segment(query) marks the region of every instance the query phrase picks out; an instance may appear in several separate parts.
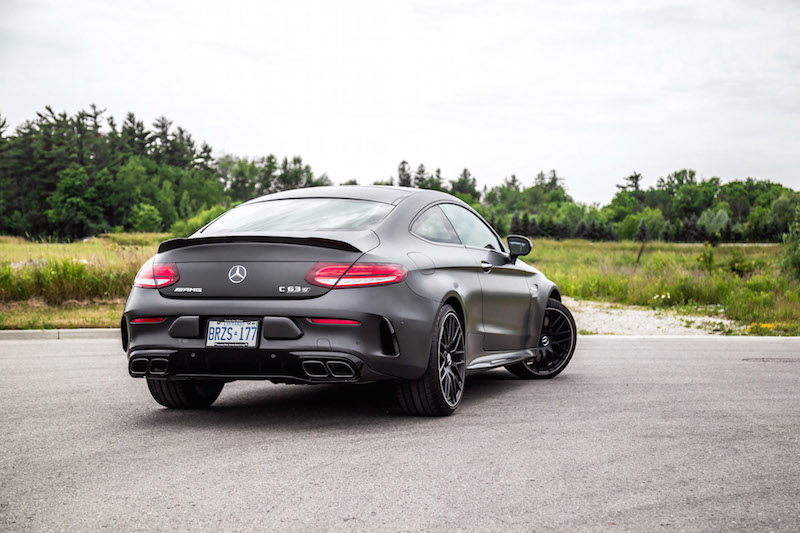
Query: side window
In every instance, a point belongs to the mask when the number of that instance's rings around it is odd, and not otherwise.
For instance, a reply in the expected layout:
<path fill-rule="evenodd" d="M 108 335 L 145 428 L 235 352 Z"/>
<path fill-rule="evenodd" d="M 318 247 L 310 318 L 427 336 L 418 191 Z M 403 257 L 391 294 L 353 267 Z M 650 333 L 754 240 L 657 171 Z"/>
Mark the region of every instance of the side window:
<path fill-rule="evenodd" d="M 451 222 L 462 242 L 468 246 L 478 248 L 488 248 L 496 251 L 503 252 L 504 248 L 499 240 L 486 224 L 470 211 L 460 206 L 453 204 L 440 204 L 441 208 Z"/>
<path fill-rule="evenodd" d="M 425 239 L 438 243 L 461 244 L 459 239 L 450 222 L 438 206 L 433 206 L 421 214 L 412 225 L 411 232 Z"/>

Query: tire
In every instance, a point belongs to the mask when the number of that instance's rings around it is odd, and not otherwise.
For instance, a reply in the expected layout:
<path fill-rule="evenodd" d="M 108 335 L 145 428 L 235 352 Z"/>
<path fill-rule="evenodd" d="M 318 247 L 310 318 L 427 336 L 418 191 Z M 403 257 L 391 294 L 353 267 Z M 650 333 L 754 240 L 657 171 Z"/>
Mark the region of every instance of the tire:
<path fill-rule="evenodd" d="M 540 340 L 540 345 L 534 358 L 510 365 L 506 367 L 512 374 L 524 379 L 549 379 L 555 377 L 564 370 L 570 361 L 575 349 L 577 334 L 575 323 L 571 313 L 560 301 L 550 298 L 545 311 Z"/>
<path fill-rule="evenodd" d="M 151 394 L 155 401 L 165 407 L 172 409 L 204 409 L 210 407 L 219 396 L 224 386 L 224 382 L 191 380 L 183 381 L 172 381 L 147 378 L 147 383 Z"/>
<path fill-rule="evenodd" d="M 428 365 L 422 377 L 417 380 L 398 383 L 396 389 L 398 403 L 404 413 L 414 416 L 448 416 L 456 410 L 463 395 L 466 371 L 465 340 L 463 324 L 453 307 L 446 304 L 439 310 L 434 325 Z"/>

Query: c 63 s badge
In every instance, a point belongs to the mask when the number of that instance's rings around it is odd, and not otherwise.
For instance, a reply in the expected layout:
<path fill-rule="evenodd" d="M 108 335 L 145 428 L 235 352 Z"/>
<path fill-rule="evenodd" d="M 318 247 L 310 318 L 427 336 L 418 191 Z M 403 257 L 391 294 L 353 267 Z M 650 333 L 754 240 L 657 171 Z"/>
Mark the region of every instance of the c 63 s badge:
<path fill-rule="evenodd" d="M 175 293 L 202 293 L 204 290 L 200 287 L 176 287 L 174 290 Z"/>
<path fill-rule="evenodd" d="M 300 294 L 309 292 L 310 287 L 293 286 L 278 286 L 278 292 L 283 293 L 291 293 L 296 294 L 300 293 Z"/>

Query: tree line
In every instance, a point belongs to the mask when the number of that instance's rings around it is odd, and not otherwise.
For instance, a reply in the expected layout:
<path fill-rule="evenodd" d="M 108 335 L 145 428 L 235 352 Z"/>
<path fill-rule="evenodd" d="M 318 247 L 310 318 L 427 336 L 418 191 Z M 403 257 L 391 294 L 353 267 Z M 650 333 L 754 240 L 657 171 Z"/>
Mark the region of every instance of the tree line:
<path fill-rule="evenodd" d="M 0 116 L 0 233 L 32 236 L 54 236 L 72 239 L 109 231 L 162 231 L 215 206 L 224 208 L 257 195 L 293 188 L 332 184 L 325 175 L 316 176 L 300 157 L 278 159 L 272 155 L 254 160 L 224 156 L 214 159 L 211 146 L 204 142 L 198 145 L 187 131 L 161 116 L 149 128 L 131 112 L 121 124 L 92 104 L 89 110 L 70 115 L 55 112 L 49 107 L 18 127 L 12 135 L 6 135 L 8 121 Z"/>
<path fill-rule="evenodd" d="M 412 173 L 404 160 L 398 167 L 397 184 L 442 190 L 459 197 L 474 207 L 502 234 L 522 234 L 534 237 L 581 238 L 597 241 L 635 238 L 641 226 L 648 237 L 673 242 L 779 242 L 797 216 L 800 193 L 771 181 L 749 178 L 722 183 L 720 178 L 699 179 L 695 171 L 690 169 L 678 170 L 658 179 L 653 187 L 642 188 L 642 174 L 635 172 L 622 179 L 611 202 L 604 206 L 575 202 L 568 193 L 564 179 L 554 170 L 539 172 L 529 185 L 525 185 L 513 174 L 499 185 L 479 191 L 476 180 L 466 168 L 454 180 L 444 181 L 439 170 L 429 174 L 423 164 Z M 395 180 L 391 178 L 380 183 L 393 184 Z"/>
<path fill-rule="evenodd" d="M 207 142 L 197 144 L 186 130 L 159 116 L 149 128 L 131 112 L 121 124 L 94 105 L 75 114 L 56 113 L 49 107 L 8 134 L 7 121 L 0 116 L 0 234 L 58 237 L 72 239 L 109 231 L 168 231 L 186 235 L 234 204 L 264 194 L 294 188 L 333 184 L 326 174 L 316 175 L 300 156 L 279 158 L 273 155 L 252 158 L 223 155 L 215 159 Z M 438 168 L 430 172 L 423 163 L 414 168 L 405 160 L 398 165 L 397 175 L 373 183 L 442 190 L 463 199 L 481 213 L 501 234 L 516 233 L 534 237 L 581 238 L 596 240 L 632 239 L 643 225 L 650 237 L 676 242 L 778 242 L 796 217 L 800 193 L 776 183 L 752 178 L 723 182 L 718 176 L 700 180 L 694 170 L 682 169 L 659 178 L 654 185 L 644 189 L 642 175 L 634 172 L 622 179 L 609 205 L 578 203 L 568 193 L 564 178 L 554 170 L 538 173 L 527 185 L 512 174 L 499 185 L 479 189 L 477 179 L 466 169 L 448 180 Z M 358 184 L 354 179 L 341 184 Z"/>

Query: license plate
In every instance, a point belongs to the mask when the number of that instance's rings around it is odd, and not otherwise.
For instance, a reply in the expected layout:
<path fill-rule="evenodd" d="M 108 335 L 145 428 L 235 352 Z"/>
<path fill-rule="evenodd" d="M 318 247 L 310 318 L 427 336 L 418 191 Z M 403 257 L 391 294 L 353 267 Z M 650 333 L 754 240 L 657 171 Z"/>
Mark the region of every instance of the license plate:
<path fill-rule="evenodd" d="M 228 320 L 209 320 L 207 333 L 206 344 L 207 347 L 256 347 L 258 339 L 258 329 L 259 321 L 239 320 L 232 319 Z"/>

